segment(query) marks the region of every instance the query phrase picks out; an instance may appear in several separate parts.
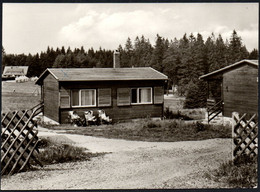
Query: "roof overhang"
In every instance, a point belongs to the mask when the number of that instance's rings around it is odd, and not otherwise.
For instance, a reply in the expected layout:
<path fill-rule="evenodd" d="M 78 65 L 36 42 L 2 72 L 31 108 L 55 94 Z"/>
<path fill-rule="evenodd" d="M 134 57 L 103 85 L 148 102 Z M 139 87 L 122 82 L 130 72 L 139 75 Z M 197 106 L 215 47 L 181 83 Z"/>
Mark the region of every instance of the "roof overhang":
<path fill-rule="evenodd" d="M 53 73 L 51 69 L 48 68 L 43 72 L 35 83 L 35 84 L 42 85 L 43 83 L 43 81 L 50 73 L 57 81 L 62 82 L 92 82 L 97 81 L 95 82 L 108 81 L 145 81 L 158 80 L 167 81 L 168 79 L 168 77 L 162 73 L 150 67 L 148 67 L 152 70 L 158 73 L 162 77 L 158 78 L 152 78 L 154 77 L 148 78 L 135 78 L 117 79 L 113 79 L 109 78 L 109 79 L 104 78 L 96 79 L 62 79 L 62 78 L 60 79 Z"/>
<path fill-rule="evenodd" d="M 227 72 L 234 69 L 235 68 L 237 68 L 243 65 L 244 65 L 248 64 L 253 66 L 257 68 L 258 68 L 258 60 L 242 60 L 233 64 L 220 69 L 204 75 L 200 76 L 199 79 L 210 80 L 218 79 L 222 78 L 222 75 Z"/>

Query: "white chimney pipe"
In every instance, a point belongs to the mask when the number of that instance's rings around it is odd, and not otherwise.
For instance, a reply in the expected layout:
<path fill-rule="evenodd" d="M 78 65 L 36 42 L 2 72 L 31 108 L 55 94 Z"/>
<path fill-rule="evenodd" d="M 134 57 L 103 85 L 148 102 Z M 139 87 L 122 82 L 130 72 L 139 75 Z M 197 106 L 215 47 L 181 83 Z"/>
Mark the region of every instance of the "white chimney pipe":
<path fill-rule="evenodd" d="M 113 68 L 120 68 L 120 53 L 116 50 L 115 52 L 114 50 L 113 59 Z"/>

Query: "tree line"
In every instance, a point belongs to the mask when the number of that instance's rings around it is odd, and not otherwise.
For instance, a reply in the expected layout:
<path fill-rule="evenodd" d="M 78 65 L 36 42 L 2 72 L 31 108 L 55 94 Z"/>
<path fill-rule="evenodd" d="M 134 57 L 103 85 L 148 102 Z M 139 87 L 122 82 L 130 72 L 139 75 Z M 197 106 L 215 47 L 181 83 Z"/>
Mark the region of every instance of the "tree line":
<path fill-rule="evenodd" d="M 178 94 L 187 96 L 195 93 L 201 97 L 201 102 L 195 103 L 196 107 L 205 105 L 205 82 L 199 81 L 198 77 L 202 75 L 221 68 L 234 63 L 243 59 L 258 59 L 258 50 L 255 49 L 249 53 L 240 37 L 234 29 L 229 39 L 224 40 L 220 34 L 216 37 L 213 33 L 204 41 L 202 34 L 193 35 L 192 33 L 188 35 L 184 34 L 182 38 L 170 40 L 157 34 L 156 38 L 155 45 L 151 45 L 150 41 L 143 36 L 135 38 L 133 42 L 129 37 L 123 46 L 119 45 L 117 50 L 120 52 L 120 63 L 121 67 L 151 67 L 163 73 L 169 77 L 168 87 L 173 85 L 178 87 Z M 34 55 L 28 54 L 29 55 L 21 54 L 17 55 L 13 54 L 6 54 L 2 46 L 2 67 L 7 66 L 29 66 L 28 76 L 38 76 L 47 68 L 56 67 L 61 68 L 69 68 L 80 67 L 84 68 L 101 67 L 113 67 L 113 51 L 100 48 L 97 51 L 92 48 L 85 50 L 83 46 L 79 48 L 72 50 L 68 46 L 67 50 L 63 47 L 54 49 L 49 47 L 43 52 Z M 212 94 L 217 97 L 220 92 L 212 88 Z M 215 87 L 219 84 L 217 83 L 213 87 Z M 199 90 L 196 93 L 195 89 Z"/>

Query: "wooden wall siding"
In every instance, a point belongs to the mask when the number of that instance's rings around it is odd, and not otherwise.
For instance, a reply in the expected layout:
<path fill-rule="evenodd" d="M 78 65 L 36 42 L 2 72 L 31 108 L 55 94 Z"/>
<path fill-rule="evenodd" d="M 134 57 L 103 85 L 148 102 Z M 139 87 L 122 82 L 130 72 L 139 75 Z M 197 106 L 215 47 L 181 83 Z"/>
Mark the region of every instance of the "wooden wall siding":
<path fill-rule="evenodd" d="M 163 105 L 161 104 L 155 105 L 149 104 L 151 105 L 142 105 L 124 106 L 108 107 L 104 107 L 90 108 L 92 107 L 86 108 L 74 108 L 73 110 L 77 111 L 78 114 L 82 116 L 85 111 L 89 110 L 93 110 L 96 115 L 98 111 L 96 110 L 101 109 L 105 110 L 106 115 L 113 119 L 113 123 L 121 120 L 125 120 L 141 118 L 152 117 L 162 117 L 162 113 Z M 61 123 L 68 123 L 68 111 L 70 111 L 70 109 L 61 109 Z"/>
<path fill-rule="evenodd" d="M 223 88 L 224 110 L 224 116 L 232 117 L 232 112 L 238 112 L 241 114 L 246 113 L 251 114 L 258 113 L 258 84 L 257 80 L 258 74 L 258 69 L 250 65 L 244 65 L 244 66 L 228 72 L 223 75 Z"/>
<path fill-rule="evenodd" d="M 154 102 L 155 104 L 159 104 L 163 103 L 164 97 L 164 91 L 163 87 L 154 87 Z"/>
<path fill-rule="evenodd" d="M 163 103 L 157 104 L 130 105 L 130 98 L 128 99 L 129 105 L 127 106 L 118 106 L 117 97 L 118 97 L 117 92 L 118 88 L 125 88 L 125 90 L 130 90 L 130 87 L 163 87 L 165 81 L 118 81 L 96 82 L 60 82 L 60 88 L 64 87 L 63 88 L 67 90 L 72 89 L 92 89 L 94 88 L 99 90 L 101 88 L 111 88 L 111 106 L 101 106 L 97 105 L 97 107 L 85 107 L 61 108 L 60 111 L 61 119 L 61 123 L 67 123 L 68 117 L 68 111 L 72 110 L 77 111 L 81 116 L 85 111 L 90 110 L 96 111 L 99 109 L 105 110 L 106 114 L 115 121 L 131 119 L 139 118 L 152 117 L 162 117 L 163 109 Z M 128 93 L 130 96 L 130 92 Z"/>
<path fill-rule="evenodd" d="M 59 122 L 59 86 L 57 81 L 52 75 L 48 75 L 44 80 L 44 85 L 43 90 L 44 88 L 44 115 L 58 122 Z"/>
<path fill-rule="evenodd" d="M 98 105 L 99 107 L 106 106 L 111 106 L 111 88 L 101 88 L 103 89 L 98 89 Z"/>

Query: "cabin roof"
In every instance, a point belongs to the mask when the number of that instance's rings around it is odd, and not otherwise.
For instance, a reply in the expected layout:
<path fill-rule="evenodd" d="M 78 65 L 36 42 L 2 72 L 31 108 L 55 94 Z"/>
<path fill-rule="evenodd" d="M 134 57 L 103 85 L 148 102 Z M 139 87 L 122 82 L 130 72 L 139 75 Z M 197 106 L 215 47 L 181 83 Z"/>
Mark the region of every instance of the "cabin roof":
<path fill-rule="evenodd" d="M 254 66 L 258 68 L 258 60 L 249 60 L 245 59 L 225 67 L 220 69 L 204 75 L 200 76 L 199 79 L 210 79 L 219 75 L 221 75 L 226 72 L 243 65 L 248 64 Z"/>
<path fill-rule="evenodd" d="M 167 80 L 168 78 L 167 76 L 154 69 L 150 67 L 138 67 L 134 68 L 48 68 L 44 71 L 36 82 L 36 84 L 42 85 L 43 80 L 48 74 L 52 74 L 53 77 L 58 81 L 111 81 L 134 80 Z"/>
<path fill-rule="evenodd" d="M 26 75 L 27 75 L 28 70 L 28 66 L 5 66 L 3 73 L 4 76 L 13 75 L 19 76 Z"/>

